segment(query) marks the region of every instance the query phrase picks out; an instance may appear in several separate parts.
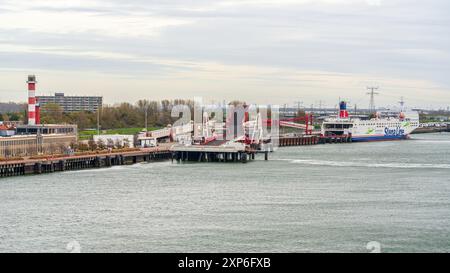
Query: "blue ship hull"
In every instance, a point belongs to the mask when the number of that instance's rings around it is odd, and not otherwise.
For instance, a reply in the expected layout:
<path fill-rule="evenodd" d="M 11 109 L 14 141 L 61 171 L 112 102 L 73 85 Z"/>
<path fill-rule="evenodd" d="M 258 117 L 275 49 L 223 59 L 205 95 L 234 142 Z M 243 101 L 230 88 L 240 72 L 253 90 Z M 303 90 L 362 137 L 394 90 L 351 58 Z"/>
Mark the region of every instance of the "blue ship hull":
<path fill-rule="evenodd" d="M 352 141 L 355 142 L 363 142 L 376 141 L 380 141 L 399 140 L 406 139 L 409 137 L 406 135 L 401 135 L 399 136 L 376 136 L 358 137 L 352 137 Z"/>

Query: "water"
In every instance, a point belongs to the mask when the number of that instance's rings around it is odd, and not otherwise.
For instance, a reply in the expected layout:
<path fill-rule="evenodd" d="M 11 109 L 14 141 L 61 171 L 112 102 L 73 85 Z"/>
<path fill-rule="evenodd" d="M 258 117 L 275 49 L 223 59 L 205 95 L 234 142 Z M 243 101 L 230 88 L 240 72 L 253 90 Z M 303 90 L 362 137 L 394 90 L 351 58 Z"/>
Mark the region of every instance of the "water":
<path fill-rule="evenodd" d="M 257 160 L 248 164 L 218 163 L 181 164 L 166 162 L 33 176 L 0 179 L 0 252 L 68 252 L 66 246 L 70 242 L 79 244 L 82 252 L 367 252 L 367 242 L 375 241 L 381 244 L 381 252 L 450 252 L 450 134 L 414 135 L 415 140 L 394 142 L 337 144 L 284 148 L 270 155 L 269 161 Z"/>

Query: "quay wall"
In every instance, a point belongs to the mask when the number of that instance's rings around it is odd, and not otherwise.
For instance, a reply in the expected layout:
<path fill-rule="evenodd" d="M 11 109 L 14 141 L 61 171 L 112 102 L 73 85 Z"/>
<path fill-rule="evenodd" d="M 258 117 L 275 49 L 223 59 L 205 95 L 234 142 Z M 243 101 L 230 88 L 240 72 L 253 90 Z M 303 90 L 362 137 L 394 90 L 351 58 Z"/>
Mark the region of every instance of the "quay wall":
<path fill-rule="evenodd" d="M 58 158 L 35 159 L 12 161 L 6 161 L 0 162 L 0 177 L 6 177 L 26 175 L 48 173 L 75 170 L 109 167 L 121 165 L 129 165 L 143 162 L 147 162 L 169 160 L 173 154 L 167 149 L 147 149 L 133 152 L 113 153 L 92 155 L 74 156 L 70 156 Z"/>
<path fill-rule="evenodd" d="M 436 127 L 422 128 L 418 128 L 412 132 L 412 134 L 416 134 L 433 133 L 446 132 L 450 132 L 450 125 L 446 126 L 448 127 Z"/>
<path fill-rule="evenodd" d="M 348 143 L 352 142 L 352 140 L 350 136 L 331 136 L 309 135 L 300 135 L 302 136 L 284 137 L 280 137 L 278 141 L 279 141 L 279 147 L 300 146 L 313 145 L 331 143 Z"/>

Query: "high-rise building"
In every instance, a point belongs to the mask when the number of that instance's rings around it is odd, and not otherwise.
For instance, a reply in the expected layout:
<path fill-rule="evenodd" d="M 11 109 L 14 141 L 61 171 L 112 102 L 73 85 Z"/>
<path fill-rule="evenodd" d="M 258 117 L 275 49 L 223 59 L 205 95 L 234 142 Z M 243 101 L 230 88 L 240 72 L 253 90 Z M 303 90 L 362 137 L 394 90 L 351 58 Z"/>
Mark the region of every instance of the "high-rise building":
<path fill-rule="evenodd" d="M 73 112 L 84 111 L 95 112 L 102 107 L 102 102 L 103 98 L 100 96 L 65 96 L 64 93 L 55 93 L 55 96 L 37 96 L 38 101 L 41 108 L 47 104 L 56 104 L 60 106 L 64 112 Z"/>

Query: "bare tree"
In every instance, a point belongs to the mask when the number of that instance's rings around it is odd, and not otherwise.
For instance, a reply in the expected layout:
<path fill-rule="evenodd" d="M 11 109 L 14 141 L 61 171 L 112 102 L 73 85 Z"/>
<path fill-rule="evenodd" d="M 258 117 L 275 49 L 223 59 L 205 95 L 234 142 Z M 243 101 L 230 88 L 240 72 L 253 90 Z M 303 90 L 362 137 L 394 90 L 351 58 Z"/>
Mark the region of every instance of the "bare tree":
<path fill-rule="evenodd" d="M 97 147 L 101 150 L 103 150 L 107 147 L 106 146 L 103 140 L 102 139 L 98 139 L 97 143 Z"/>
<path fill-rule="evenodd" d="M 123 146 L 120 140 L 118 139 L 116 139 L 114 143 L 114 147 L 118 149 L 124 148 L 123 147 Z"/>
<path fill-rule="evenodd" d="M 130 144 L 129 139 L 125 138 L 127 139 L 124 139 L 123 143 L 123 147 L 126 148 L 130 148 Z"/>
<path fill-rule="evenodd" d="M 114 141 L 112 139 L 108 138 L 107 141 L 107 147 L 112 149 L 113 147 L 114 149 Z"/>
<path fill-rule="evenodd" d="M 93 151 L 97 149 L 97 143 L 92 139 L 91 138 L 88 142 L 89 149 Z"/>

